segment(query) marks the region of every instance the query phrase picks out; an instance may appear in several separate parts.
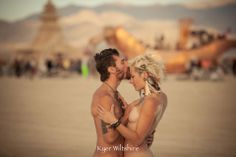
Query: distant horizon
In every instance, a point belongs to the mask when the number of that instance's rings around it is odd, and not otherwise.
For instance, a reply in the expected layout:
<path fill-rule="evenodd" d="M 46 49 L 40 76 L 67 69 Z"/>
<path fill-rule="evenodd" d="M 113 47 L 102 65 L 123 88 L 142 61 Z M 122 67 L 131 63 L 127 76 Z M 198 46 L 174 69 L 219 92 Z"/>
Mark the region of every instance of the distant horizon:
<path fill-rule="evenodd" d="M 164 5 L 162 6 L 169 5 L 178 5 L 193 9 L 199 8 L 218 7 L 232 3 L 236 3 L 236 0 L 226 0 L 222 2 L 221 0 L 190 0 L 186 2 L 186 0 L 148 0 L 144 1 L 134 0 L 129 0 L 128 2 L 123 0 L 94 0 L 86 1 L 66 0 L 52 0 L 53 4 L 59 9 L 72 5 L 76 6 L 87 7 L 91 8 L 109 4 L 131 5 L 136 6 L 141 6 L 160 5 Z M 27 0 L 21 0 L 21 3 L 17 3 L 17 1 L 15 0 L 7 1 L 9 0 L 0 0 L 0 20 L 3 21 L 10 22 L 14 22 L 28 17 L 28 16 L 42 12 L 42 10 L 44 6 L 47 2 L 47 0 L 39 0 L 35 1 Z"/>

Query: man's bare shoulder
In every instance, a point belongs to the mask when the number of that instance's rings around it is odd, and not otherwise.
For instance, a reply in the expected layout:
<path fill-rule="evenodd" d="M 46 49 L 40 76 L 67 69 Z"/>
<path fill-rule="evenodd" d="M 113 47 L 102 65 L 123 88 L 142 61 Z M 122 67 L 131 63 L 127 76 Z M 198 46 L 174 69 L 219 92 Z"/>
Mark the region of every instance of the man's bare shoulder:
<path fill-rule="evenodd" d="M 104 108 L 109 109 L 110 109 L 111 104 L 112 106 L 113 101 L 112 97 L 107 91 L 100 88 L 101 89 L 97 89 L 93 95 L 93 98 L 91 107 L 92 113 L 94 116 L 97 115 L 97 109 L 98 105 L 102 105 Z"/>
<path fill-rule="evenodd" d="M 111 99 L 111 97 L 107 91 L 101 88 L 98 88 L 93 95 L 93 101 L 100 101 L 104 99 Z"/>
<path fill-rule="evenodd" d="M 111 104 L 113 103 L 113 99 L 110 93 L 105 90 L 101 88 L 99 88 L 94 92 L 93 97 L 92 107 L 95 106 L 99 105 L 99 104 L 104 106 L 104 107 L 108 106 L 105 104 Z"/>
<path fill-rule="evenodd" d="M 94 92 L 93 97 L 99 96 L 105 93 L 105 91 L 101 88 L 99 88 Z"/>

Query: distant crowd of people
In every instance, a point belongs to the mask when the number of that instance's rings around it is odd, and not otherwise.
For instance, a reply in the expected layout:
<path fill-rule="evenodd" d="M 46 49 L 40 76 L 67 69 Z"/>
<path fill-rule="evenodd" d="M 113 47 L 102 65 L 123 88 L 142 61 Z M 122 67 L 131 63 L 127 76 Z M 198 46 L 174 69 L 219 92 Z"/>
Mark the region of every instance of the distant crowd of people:
<path fill-rule="evenodd" d="M 0 62 L 0 76 L 14 76 L 18 78 L 23 77 L 31 78 L 38 77 L 56 77 L 60 76 L 65 77 L 69 77 L 74 74 L 85 77 L 89 77 L 90 76 L 95 77 L 98 75 L 96 71 L 95 62 L 93 58 L 94 57 L 90 57 L 81 59 L 68 59 L 60 56 L 53 58 L 45 58 L 47 59 L 37 61 L 33 59 L 15 59 L 11 62 L 8 63 Z M 186 65 L 186 71 L 185 73 L 188 78 L 195 80 L 223 80 L 225 74 L 232 74 L 236 77 L 236 59 L 224 60 L 220 64 L 216 62 L 212 62 L 211 60 L 207 59 L 200 60 L 196 58 L 190 60 Z"/>
<path fill-rule="evenodd" d="M 224 75 L 230 73 L 236 76 L 236 59 L 231 60 L 230 62 L 226 60 L 222 61 L 222 63 L 217 63 L 215 60 L 215 62 L 209 59 L 204 59 L 200 60 L 195 58 L 195 59 L 190 60 L 186 65 L 186 73 L 188 77 L 194 80 L 211 80 L 215 81 L 222 80 L 224 79 Z M 228 64 L 223 63 L 225 62 L 228 62 Z"/>
<path fill-rule="evenodd" d="M 93 58 L 79 59 L 69 59 L 61 57 L 57 57 L 55 58 L 47 58 L 43 60 L 36 61 L 35 59 L 20 59 L 16 58 L 11 62 L 7 63 L 2 62 L 0 65 L 0 76 L 14 76 L 19 78 L 22 77 L 33 78 L 37 76 L 40 77 L 51 77 L 64 76 L 64 77 L 68 76 L 68 77 L 74 74 L 80 75 L 84 77 L 88 77 L 91 75 L 97 75 L 94 63 Z"/>

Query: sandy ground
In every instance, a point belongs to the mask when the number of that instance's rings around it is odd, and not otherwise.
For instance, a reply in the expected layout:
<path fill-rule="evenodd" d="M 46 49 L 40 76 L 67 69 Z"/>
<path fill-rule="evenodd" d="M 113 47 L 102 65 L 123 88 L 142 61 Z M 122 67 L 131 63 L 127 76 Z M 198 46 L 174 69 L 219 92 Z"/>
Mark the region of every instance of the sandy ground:
<path fill-rule="evenodd" d="M 33 80 L 9 78 L 0 78 L 0 157 L 89 157 L 95 149 L 95 131 L 90 111 L 91 96 L 100 83 L 98 80 L 90 78 L 88 79 L 77 77 L 65 79 L 61 78 L 43 79 L 37 78 Z M 236 78 L 229 77 L 224 81 L 220 82 L 200 81 L 202 82 L 186 81 L 178 81 L 171 77 L 167 81 L 163 82 L 162 88 L 167 94 L 169 98 L 169 103 L 165 114 L 158 127 L 154 142 L 152 148 L 155 156 L 166 157 L 201 157 L 236 157 Z M 129 102 L 138 97 L 132 86 L 127 82 L 123 82 L 119 88 L 120 91 Z"/>

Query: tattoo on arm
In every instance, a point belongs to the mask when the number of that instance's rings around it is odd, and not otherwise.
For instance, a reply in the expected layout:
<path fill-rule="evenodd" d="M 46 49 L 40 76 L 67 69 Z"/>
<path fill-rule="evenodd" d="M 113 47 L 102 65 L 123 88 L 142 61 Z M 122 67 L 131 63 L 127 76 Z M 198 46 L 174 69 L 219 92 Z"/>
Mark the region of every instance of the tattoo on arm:
<path fill-rule="evenodd" d="M 107 123 L 101 120 L 102 133 L 105 134 L 108 132 L 107 127 L 109 124 L 110 123 Z"/>

